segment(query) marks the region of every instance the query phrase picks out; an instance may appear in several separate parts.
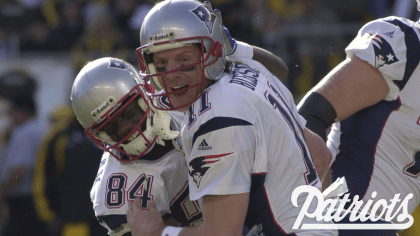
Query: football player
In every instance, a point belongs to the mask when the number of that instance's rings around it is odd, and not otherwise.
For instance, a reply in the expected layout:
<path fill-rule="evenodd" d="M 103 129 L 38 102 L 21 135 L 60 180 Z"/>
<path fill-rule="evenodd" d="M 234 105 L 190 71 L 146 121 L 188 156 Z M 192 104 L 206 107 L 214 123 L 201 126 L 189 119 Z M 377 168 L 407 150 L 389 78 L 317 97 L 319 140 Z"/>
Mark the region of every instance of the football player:
<path fill-rule="evenodd" d="M 81 70 L 74 83 L 72 91 L 72 100 L 73 108 L 80 122 L 86 129 L 86 133 L 101 147 L 106 151 L 103 156 L 96 180 L 91 191 L 91 197 L 94 204 L 95 213 L 102 225 L 108 229 L 110 235 L 130 235 L 130 230 L 126 218 L 127 202 L 137 196 L 141 197 L 143 206 L 147 207 L 151 200 L 155 202 L 160 213 L 168 224 L 198 226 L 201 222 L 201 214 L 196 201 L 188 201 L 188 187 L 187 182 L 188 172 L 185 161 L 179 152 L 181 144 L 179 140 L 173 144 L 169 141 L 160 139 L 159 136 L 169 139 L 177 136 L 169 128 L 170 117 L 164 111 L 156 111 L 156 115 L 152 119 L 152 112 L 148 108 L 147 97 L 144 97 L 143 87 L 134 68 L 127 62 L 114 58 L 102 58 L 88 64 Z M 229 32 L 225 27 L 224 38 L 231 58 L 240 57 L 255 58 L 268 66 L 280 79 L 284 80 L 288 72 L 287 68 L 282 60 L 269 52 L 257 47 L 237 41 L 230 37 Z M 176 111 L 168 112 L 172 118 L 172 129 L 180 130 L 183 114 Z M 129 127 L 118 126 L 119 122 L 131 122 Z M 127 107 L 120 105 L 129 103 Z M 133 98 L 137 91 L 137 97 Z"/>
<path fill-rule="evenodd" d="M 129 202 L 128 220 L 134 235 L 241 235 L 244 225 L 250 229 L 257 225 L 265 235 L 282 235 L 293 233 L 300 235 L 337 235 L 336 230 L 310 230 L 292 229 L 293 224 L 305 199 L 305 194 L 300 195 L 297 201 L 299 207 L 294 207 L 289 200 L 292 192 L 297 186 L 310 185 L 320 189 L 321 184 L 311 159 L 311 155 L 331 155 L 321 138 L 312 133 L 305 128 L 305 121 L 298 113 L 292 97 L 286 87 L 261 64 L 249 59 L 226 60 L 226 54 L 223 42 L 223 28 L 219 17 L 206 5 L 194 0 L 168 0 L 155 5 L 146 16 L 140 31 L 141 46 L 137 51 L 143 76 L 162 92 L 151 96 L 153 107 L 163 110 L 176 110 L 185 113 L 181 130 L 183 149 L 186 155 L 189 172 L 190 199 L 198 201 L 203 214 L 203 223 L 198 227 L 165 227 L 154 205 L 150 204 L 147 209 L 142 209 L 140 199 Z M 305 223 L 323 224 L 313 219 L 305 219 Z M 315 204 L 310 204 L 309 211 L 315 210 Z"/>
<path fill-rule="evenodd" d="M 331 131 L 328 136 L 327 144 L 333 155 L 331 166 L 332 181 L 345 175 L 351 198 L 357 195 L 366 202 L 376 194 L 376 200 L 383 199 L 389 201 L 399 194 L 400 199 L 404 199 L 413 193 L 407 208 L 408 213 L 412 214 L 420 202 L 420 106 L 418 92 L 420 85 L 420 21 L 415 22 L 401 17 L 392 16 L 371 21 L 362 27 L 355 38 L 345 50 L 347 58 L 334 69 L 309 92 L 305 96 L 299 104 L 299 112 L 307 121 L 307 127 L 327 140 L 326 130 L 332 124 Z M 416 1 L 420 11 L 420 0 Z M 393 223 L 399 223 L 394 216 Z"/>
<path fill-rule="evenodd" d="M 177 133 L 170 130 L 169 123 L 172 119 L 164 112 L 154 113 L 149 107 L 143 83 L 134 67 L 125 61 L 114 58 L 102 58 L 87 64 L 79 73 L 74 82 L 71 95 L 72 107 L 79 121 L 85 128 L 85 133 L 100 147 L 105 151 L 103 155 L 97 176 L 91 191 L 91 197 L 96 216 L 101 224 L 108 229 L 109 235 L 131 235 L 126 219 L 127 201 L 140 196 L 143 207 L 147 207 L 151 200 L 155 202 L 159 211 L 163 218 L 168 224 L 183 225 L 196 225 L 201 223 L 201 213 L 196 202 L 188 200 L 187 169 L 184 158 L 174 147 L 170 139 L 176 137 Z M 161 131 L 161 138 L 156 134 L 155 130 Z"/>

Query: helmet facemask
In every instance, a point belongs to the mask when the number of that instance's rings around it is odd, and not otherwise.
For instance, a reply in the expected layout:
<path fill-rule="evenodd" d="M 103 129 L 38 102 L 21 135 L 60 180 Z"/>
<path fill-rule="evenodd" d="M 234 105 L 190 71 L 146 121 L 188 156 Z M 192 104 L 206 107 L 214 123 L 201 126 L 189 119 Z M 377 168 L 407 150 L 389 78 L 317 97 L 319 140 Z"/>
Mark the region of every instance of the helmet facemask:
<path fill-rule="evenodd" d="M 157 89 L 162 91 L 154 94 L 149 92 L 152 101 L 157 101 L 151 103 L 153 107 L 162 110 L 177 110 L 181 108 L 189 106 L 197 100 L 203 93 L 206 87 L 206 79 L 213 78 L 209 73 L 209 67 L 219 61 L 223 53 L 222 43 L 213 41 L 210 37 L 192 37 L 182 39 L 165 41 L 156 43 L 152 42 L 144 46 L 138 48 L 136 51 L 142 70 L 140 73 L 146 83 L 150 83 Z M 153 53 L 171 49 L 180 48 L 186 46 L 196 46 L 192 44 L 196 44 L 200 51 L 200 60 L 191 64 L 185 65 L 175 69 L 169 70 L 162 70 L 156 69 L 153 59 Z M 164 77 L 172 73 L 180 73 L 196 66 L 201 66 L 201 80 L 197 83 L 172 92 Z M 175 104 L 172 98 L 177 95 L 185 93 L 189 90 L 199 87 L 200 92 L 193 100 L 179 104 Z M 206 44 L 209 49 L 206 51 Z"/>
<path fill-rule="evenodd" d="M 156 142 L 164 145 L 163 141 L 159 138 L 157 136 L 152 127 L 152 122 L 153 112 L 148 105 L 148 100 L 143 93 L 141 87 L 144 85 L 140 84 L 131 89 L 123 98 L 118 101 L 113 101 L 112 97 L 108 98 L 106 102 L 110 104 L 106 112 L 101 112 L 100 108 L 96 109 L 92 112 L 93 117 L 98 117 L 92 125 L 85 130 L 86 135 L 90 138 L 102 149 L 108 152 L 119 161 L 126 162 L 132 161 L 138 159 L 152 150 Z M 122 114 L 131 103 L 136 103 L 144 114 L 134 128 L 126 134 L 119 140 L 113 140 L 110 136 L 114 137 L 116 135 L 108 134 L 105 130 L 110 123 L 120 114 L 126 116 Z M 114 149 L 125 155 L 129 159 L 123 158 L 115 154 L 111 149 Z M 115 128 L 112 132 L 118 132 Z M 105 107 L 109 105 L 107 105 L 99 107 Z"/>

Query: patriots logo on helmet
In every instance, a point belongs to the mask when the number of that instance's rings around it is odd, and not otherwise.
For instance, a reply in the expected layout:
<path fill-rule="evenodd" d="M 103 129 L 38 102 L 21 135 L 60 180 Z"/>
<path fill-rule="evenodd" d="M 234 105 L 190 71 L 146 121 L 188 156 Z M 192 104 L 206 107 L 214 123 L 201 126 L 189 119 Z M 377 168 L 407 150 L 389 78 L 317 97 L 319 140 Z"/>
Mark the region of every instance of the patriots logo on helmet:
<path fill-rule="evenodd" d="M 204 7 L 204 6 L 201 5 L 192 10 L 190 10 L 194 15 L 198 17 L 198 19 L 204 23 L 210 35 L 212 35 L 213 30 L 214 26 L 215 19 L 217 18 L 215 14 L 211 13 L 210 12 L 209 10 Z"/>
<path fill-rule="evenodd" d="M 125 70 L 127 70 L 134 79 L 136 80 L 136 78 L 135 74 L 131 68 L 126 63 L 116 59 L 110 58 L 109 65 L 108 67 L 111 68 L 115 68 Z"/>
<path fill-rule="evenodd" d="M 109 63 L 109 67 L 111 68 L 126 69 L 127 69 L 128 65 L 127 67 L 127 64 L 115 59 L 113 59 L 111 58 Z"/>
<path fill-rule="evenodd" d="M 386 39 L 382 37 L 377 34 L 370 34 L 371 36 L 373 46 L 375 55 L 375 66 L 377 69 L 385 65 L 390 65 L 394 63 L 399 61 L 399 59 L 397 58 L 393 49 L 389 42 L 385 40 Z"/>
<path fill-rule="evenodd" d="M 232 154 L 233 153 L 225 153 L 227 154 L 213 155 L 203 156 L 197 157 L 190 161 L 189 164 L 189 174 L 193 179 L 196 184 L 197 188 L 199 188 L 201 183 L 202 178 L 203 178 L 207 171 L 211 168 L 213 163 L 215 163 L 219 161 L 225 156 Z"/>

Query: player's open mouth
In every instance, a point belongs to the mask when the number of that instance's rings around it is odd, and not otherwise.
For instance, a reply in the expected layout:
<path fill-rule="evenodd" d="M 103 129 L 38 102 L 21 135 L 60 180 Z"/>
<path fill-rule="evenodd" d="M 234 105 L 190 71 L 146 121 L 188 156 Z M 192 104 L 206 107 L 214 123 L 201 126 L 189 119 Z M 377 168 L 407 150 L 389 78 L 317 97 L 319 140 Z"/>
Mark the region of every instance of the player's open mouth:
<path fill-rule="evenodd" d="M 181 86 L 171 87 L 171 91 L 173 92 L 177 91 L 181 91 L 177 93 L 174 93 L 175 97 L 179 97 L 185 95 L 187 93 L 188 89 L 184 89 L 190 86 L 188 85 L 183 85 L 185 86 Z"/>

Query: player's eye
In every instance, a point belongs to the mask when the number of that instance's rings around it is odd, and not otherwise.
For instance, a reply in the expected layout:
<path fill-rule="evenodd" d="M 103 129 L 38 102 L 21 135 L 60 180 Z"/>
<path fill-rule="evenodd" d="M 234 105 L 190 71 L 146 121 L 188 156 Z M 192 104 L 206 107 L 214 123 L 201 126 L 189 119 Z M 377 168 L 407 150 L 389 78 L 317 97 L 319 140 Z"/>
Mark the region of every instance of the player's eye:
<path fill-rule="evenodd" d="M 159 72 L 164 72 L 167 70 L 165 69 L 167 68 L 163 67 L 156 66 L 156 71 Z"/>
<path fill-rule="evenodd" d="M 166 61 L 162 60 L 157 60 L 155 63 L 156 66 L 160 66 L 161 67 L 165 65 L 166 63 Z"/>

